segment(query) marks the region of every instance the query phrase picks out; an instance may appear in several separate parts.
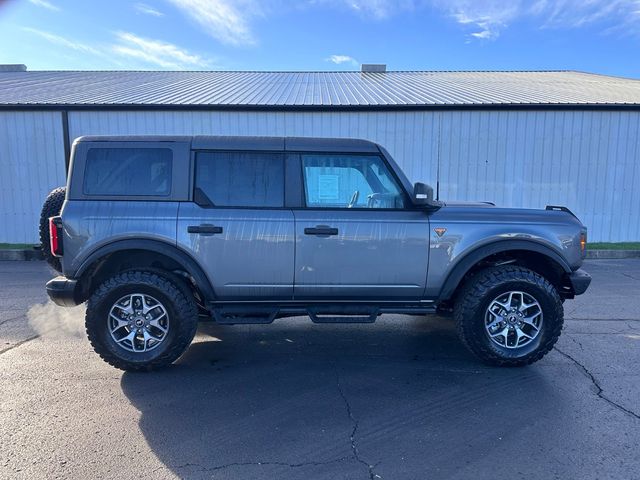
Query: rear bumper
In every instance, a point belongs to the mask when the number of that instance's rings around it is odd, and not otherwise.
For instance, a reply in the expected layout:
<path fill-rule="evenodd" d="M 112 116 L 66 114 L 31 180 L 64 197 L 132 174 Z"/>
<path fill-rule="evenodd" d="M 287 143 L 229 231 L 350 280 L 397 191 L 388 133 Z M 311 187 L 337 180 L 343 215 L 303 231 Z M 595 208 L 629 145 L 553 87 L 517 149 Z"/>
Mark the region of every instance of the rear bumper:
<path fill-rule="evenodd" d="M 81 304 L 78 285 L 76 280 L 69 279 L 63 276 L 59 276 L 49 281 L 46 285 L 46 290 L 48 295 L 53 302 L 58 305 L 68 307 L 69 307 Z"/>
<path fill-rule="evenodd" d="M 587 289 L 591 282 L 592 277 L 588 273 L 581 269 L 579 269 L 568 275 L 568 279 L 572 290 L 574 295 L 580 295 L 584 293 Z"/>

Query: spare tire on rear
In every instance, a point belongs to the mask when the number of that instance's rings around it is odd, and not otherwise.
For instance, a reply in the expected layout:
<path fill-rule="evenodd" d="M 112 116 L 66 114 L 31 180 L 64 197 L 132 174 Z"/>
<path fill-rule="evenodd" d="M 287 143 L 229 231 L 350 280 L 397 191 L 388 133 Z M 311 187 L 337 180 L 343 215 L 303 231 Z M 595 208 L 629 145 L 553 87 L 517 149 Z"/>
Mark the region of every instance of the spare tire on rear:
<path fill-rule="evenodd" d="M 49 193 L 43 205 L 40 217 L 39 232 L 42 252 L 45 259 L 56 271 L 61 272 L 62 270 L 60 262 L 60 258 L 53 256 L 50 249 L 50 242 L 49 219 L 51 217 L 59 215 L 66 195 L 66 187 L 58 187 Z"/>

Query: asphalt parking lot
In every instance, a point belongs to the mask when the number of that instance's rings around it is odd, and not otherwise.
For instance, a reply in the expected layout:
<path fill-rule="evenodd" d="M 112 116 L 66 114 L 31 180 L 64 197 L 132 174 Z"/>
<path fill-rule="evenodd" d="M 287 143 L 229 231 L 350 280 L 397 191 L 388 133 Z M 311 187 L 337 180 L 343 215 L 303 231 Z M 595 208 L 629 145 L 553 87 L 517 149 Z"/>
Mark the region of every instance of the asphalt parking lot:
<path fill-rule="evenodd" d="M 202 326 L 191 348 L 171 369 L 149 374 L 122 373 L 95 356 L 83 334 L 83 307 L 69 310 L 45 306 L 44 282 L 52 275 L 43 262 L 0 262 L 0 478 L 210 478 L 221 479 L 280 478 L 373 479 L 535 478 L 640 479 L 640 260 L 600 260 L 587 262 L 584 268 L 595 276 L 587 295 L 565 304 L 567 322 L 557 348 L 535 365 L 520 369 L 490 368 L 478 363 L 458 342 L 450 319 L 387 315 L 373 325 L 315 325 L 303 318 L 280 320 L 269 326 Z"/>

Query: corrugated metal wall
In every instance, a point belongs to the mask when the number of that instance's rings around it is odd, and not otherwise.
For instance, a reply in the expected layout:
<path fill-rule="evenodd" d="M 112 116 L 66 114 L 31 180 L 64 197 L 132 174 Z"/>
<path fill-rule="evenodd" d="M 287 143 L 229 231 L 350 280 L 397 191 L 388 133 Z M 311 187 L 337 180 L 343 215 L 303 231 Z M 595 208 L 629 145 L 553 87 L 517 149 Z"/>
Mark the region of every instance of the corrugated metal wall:
<path fill-rule="evenodd" d="M 1 224 L 0 242 L 13 243 L 38 243 L 38 220 L 43 201 L 50 190 L 65 183 L 65 166 L 63 132 L 60 112 L 0 112 L 0 226 Z"/>
<path fill-rule="evenodd" d="M 86 112 L 70 113 L 70 132 L 73 137 L 85 134 L 186 134 L 265 135 L 359 137 L 378 142 L 386 147 L 413 181 L 422 180 L 435 185 L 439 173 L 440 199 L 485 200 L 506 206 L 541 208 L 548 204 L 565 205 L 574 211 L 589 228 L 591 241 L 634 241 L 640 238 L 640 113 L 617 111 L 449 111 L 438 112 L 253 112 Z"/>
<path fill-rule="evenodd" d="M 387 147 L 412 180 L 424 180 L 434 185 L 439 177 L 441 199 L 486 200 L 505 206 L 542 208 L 547 204 L 565 205 L 574 210 L 589 228 L 591 241 L 634 241 L 640 239 L 640 120 L 640 112 L 604 111 L 449 111 L 438 112 L 230 112 L 69 112 L 70 137 L 91 134 L 183 134 L 265 135 L 357 137 L 375 141 Z M 63 184 L 64 161 L 60 113 L 2 113 L 0 117 L 0 160 L 3 164 L 0 218 L 16 226 L 3 241 L 37 242 L 35 222 L 43 197 L 51 187 Z"/>

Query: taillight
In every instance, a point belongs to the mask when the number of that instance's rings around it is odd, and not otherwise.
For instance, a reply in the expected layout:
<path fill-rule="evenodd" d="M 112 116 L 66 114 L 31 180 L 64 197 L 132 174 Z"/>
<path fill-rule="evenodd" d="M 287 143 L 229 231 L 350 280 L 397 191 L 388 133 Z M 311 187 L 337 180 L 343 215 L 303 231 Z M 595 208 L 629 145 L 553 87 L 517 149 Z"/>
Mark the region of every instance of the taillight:
<path fill-rule="evenodd" d="M 587 231 L 582 231 L 580 237 L 580 246 L 581 250 L 582 258 L 585 258 L 586 256 L 587 235 Z"/>
<path fill-rule="evenodd" d="M 53 256 L 57 257 L 62 256 L 63 252 L 62 243 L 62 222 L 60 217 L 52 217 L 49 219 L 50 241 L 50 250 Z"/>

